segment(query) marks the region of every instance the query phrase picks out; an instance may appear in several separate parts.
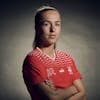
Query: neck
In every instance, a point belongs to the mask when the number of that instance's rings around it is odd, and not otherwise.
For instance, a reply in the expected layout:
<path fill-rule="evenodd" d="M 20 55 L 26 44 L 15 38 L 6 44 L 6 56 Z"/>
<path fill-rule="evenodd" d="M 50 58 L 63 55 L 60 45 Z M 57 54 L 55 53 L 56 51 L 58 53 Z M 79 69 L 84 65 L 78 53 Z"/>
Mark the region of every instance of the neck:
<path fill-rule="evenodd" d="M 53 58 L 54 58 L 54 45 L 51 45 L 47 47 L 40 47 L 40 48 L 42 51 L 44 53 Z"/>

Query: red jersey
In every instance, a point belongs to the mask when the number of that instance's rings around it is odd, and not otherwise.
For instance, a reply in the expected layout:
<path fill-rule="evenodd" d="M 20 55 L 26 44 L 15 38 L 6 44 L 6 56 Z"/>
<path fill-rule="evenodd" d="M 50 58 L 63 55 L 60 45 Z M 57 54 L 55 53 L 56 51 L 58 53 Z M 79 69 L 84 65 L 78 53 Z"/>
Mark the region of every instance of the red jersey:
<path fill-rule="evenodd" d="M 74 80 L 81 78 L 81 76 L 75 65 L 75 64 L 72 58 L 65 52 L 59 51 L 60 50 L 55 50 L 55 57 L 54 59 L 50 57 L 45 54 L 38 48 L 36 48 L 36 49 L 29 53 L 26 57 L 24 61 L 23 68 L 23 77 L 27 87 L 28 91 L 29 91 L 32 98 L 32 100 L 40 100 L 39 95 L 36 93 L 34 88 L 32 87 L 36 85 L 34 84 L 38 84 L 42 82 L 43 82 L 49 78 L 50 79 L 53 81 L 55 87 L 58 88 L 63 88 L 63 89 L 68 87 L 72 85 Z"/>

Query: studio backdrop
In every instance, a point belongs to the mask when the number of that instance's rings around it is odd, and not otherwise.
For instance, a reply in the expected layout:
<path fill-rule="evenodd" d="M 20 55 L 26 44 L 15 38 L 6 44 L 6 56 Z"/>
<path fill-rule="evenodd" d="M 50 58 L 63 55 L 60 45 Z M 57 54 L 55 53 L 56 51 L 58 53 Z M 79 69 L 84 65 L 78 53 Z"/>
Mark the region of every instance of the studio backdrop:
<path fill-rule="evenodd" d="M 100 76 L 99 78 L 100 72 L 100 4 L 99 0 L 90 1 L 88 0 L 85 1 L 81 0 L 1 0 L 0 3 L 0 100 L 31 100 L 30 96 L 24 83 L 22 75 L 22 67 L 23 61 L 27 53 L 31 51 L 32 49 L 32 42 L 33 44 L 35 30 L 34 29 L 34 11 L 39 7 L 43 5 L 49 5 L 55 7 L 60 11 L 62 20 L 62 28 L 61 37 L 58 42 L 57 47 L 58 48 L 67 52 L 73 57 L 76 63 L 77 68 L 78 68 L 82 75 L 84 83 L 86 88 L 87 96 L 88 100 L 100 100 Z"/>

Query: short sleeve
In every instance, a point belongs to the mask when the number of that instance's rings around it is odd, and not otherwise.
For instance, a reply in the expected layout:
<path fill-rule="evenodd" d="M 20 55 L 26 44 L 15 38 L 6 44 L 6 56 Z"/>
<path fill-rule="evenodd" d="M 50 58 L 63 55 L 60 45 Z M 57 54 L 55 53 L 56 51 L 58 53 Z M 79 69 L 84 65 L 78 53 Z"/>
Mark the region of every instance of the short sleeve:
<path fill-rule="evenodd" d="M 33 85 L 38 84 L 44 81 L 45 80 L 46 80 L 45 70 L 42 64 L 40 64 L 40 62 L 38 60 L 31 56 L 27 56 L 25 62 L 24 61 L 23 72 L 24 80 Z"/>
<path fill-rule="evenodd" d="M 72 64 L 71 62 L 72 66 L 72 72 L 73 70 L 72 79 L 73 81 L 77 79 L 82 79 L 82 75 L 80 73 L 77 69 L 77 68 L 73 59 L 72 60 Z"/>

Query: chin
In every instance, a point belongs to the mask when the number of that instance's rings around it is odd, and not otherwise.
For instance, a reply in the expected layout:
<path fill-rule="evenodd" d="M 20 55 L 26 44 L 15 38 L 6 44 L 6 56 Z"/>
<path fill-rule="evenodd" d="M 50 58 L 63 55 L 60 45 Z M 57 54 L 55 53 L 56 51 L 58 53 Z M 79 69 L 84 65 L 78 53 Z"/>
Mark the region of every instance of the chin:
<path fill-rule="evenodd" d="M 51 40 L 50 43 L 54 44 L 58 41 L 55 40 Z"/>

